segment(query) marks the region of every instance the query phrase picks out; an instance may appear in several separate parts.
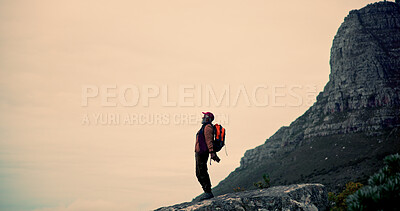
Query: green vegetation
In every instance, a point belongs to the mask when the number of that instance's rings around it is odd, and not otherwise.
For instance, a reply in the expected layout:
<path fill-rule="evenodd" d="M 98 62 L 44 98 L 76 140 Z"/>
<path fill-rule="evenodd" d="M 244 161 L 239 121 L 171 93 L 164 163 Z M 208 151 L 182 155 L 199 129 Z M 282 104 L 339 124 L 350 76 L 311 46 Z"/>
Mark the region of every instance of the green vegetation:
<path fill-rule="evenodd" d="M 265 174 L 263 174 L 263 178 L 264 182 L 259 182 L 252 184 L 256 187 L 261 189 L 265 188 L 269 188 L 270 186 L 270 180 L 269 175 Z"/>
<path fill-rule="evenodd" d="M 342 211 L 347 210 L 346 198 L 350 195 L 354 193 L 362 187 L 363 185 L 360 183 L 348 182 L 350 183 L 347 183 L 345 188 L 342 193 L 336 194 L 330 191 L 328 194 L 328 200 L 334 202 L 335 207 L 331 208 L 331 211 Z"/>
<path fill-rule="evenodd" d="M 362 188 L 353 194 L 348 197 L 346 201 L 347 202 L 348 210 L 363 210 L 367 211 L 372 210 L 398 210 L 398 203 L 400 200 L 400 154 L 396 154 L 385 157 L 384 162 L 385 166 L 375 174 L 369 178 L 368 182 L 368 186 Z"/>

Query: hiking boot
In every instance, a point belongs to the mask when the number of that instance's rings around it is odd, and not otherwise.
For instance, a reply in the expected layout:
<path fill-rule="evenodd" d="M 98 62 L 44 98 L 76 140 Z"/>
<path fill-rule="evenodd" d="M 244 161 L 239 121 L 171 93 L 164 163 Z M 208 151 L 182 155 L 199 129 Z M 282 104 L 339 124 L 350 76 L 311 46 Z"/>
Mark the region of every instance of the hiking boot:
<path fill-rule="evenodd" d="M 204 193 L 202 197 L 201 196 L 200 201 L 210 199 L 214 197 L 214 196 L 211 192 L 209 193 Z"/>

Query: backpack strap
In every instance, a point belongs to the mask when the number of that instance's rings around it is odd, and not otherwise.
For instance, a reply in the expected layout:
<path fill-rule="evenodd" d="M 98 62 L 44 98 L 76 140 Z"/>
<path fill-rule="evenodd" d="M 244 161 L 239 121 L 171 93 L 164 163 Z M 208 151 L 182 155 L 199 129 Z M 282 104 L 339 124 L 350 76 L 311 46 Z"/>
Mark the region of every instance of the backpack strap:
<path fill-rule="evenodd" d="M 226 142 L 225 142 L 225 152 L 227 157 L 229 155 L 227 154 L 227 145 L 226 145 Z M 225 140 L 224 140 L 225 141 Z"/>

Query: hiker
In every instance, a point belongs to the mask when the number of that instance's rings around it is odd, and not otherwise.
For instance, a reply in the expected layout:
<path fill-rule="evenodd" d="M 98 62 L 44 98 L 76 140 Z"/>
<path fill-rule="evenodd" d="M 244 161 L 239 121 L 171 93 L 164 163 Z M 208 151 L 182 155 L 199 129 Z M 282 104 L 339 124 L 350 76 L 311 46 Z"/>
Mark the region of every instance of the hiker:
<path fill-rule="evenodd" d="M 202 126 L 196 135 L 195 151 L 196 169 L 196 176 L 198 180 L 202 187 L 204 194 L 200 199 L 201 200 L 209 199 L 214 197 L 211 191 L 211 183 L 207 167 L 207 163 L 209 155 L 210 154 L 212 160 L 219 162 L 220 160 L 216 153 L 213 149 L 214 129 L 212 122 L 214 119 L 214 115 L 210 112 L 201 112 L 205 115 L 202 118 Z"/>

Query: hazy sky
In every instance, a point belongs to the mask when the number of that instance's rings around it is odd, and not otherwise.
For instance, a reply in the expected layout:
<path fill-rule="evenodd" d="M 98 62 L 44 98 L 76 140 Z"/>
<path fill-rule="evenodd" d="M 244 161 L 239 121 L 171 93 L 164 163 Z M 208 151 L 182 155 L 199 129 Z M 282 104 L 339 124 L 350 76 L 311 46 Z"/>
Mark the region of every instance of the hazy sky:
<path fill-rule="evenodd" d="M 360 8 L 374 1 L 351 0 L 319 1 L 315 0 L 294 1 L 236 0 L 201 1 L 183 0 L 104 1 L 100 0 L 73 0 L 67 1 L 45 0 L 2 0 L 0 4 L 0 115 L 0 210 L 85 210 L 146 210 L 190 200 L 202 192 L 194 173 L 194 143 L 202 111 L 211 111 L 217 116 L 216 120 L 227 128 L 227 157 L 224 150 L 219 154 L 222 161 L 209 167 L 213 187 L 236 168 L 245 151 L 261 144 L 282 126 L 288 125 L 307 110 L 328 80 L 330 47 L 336 31 L 350 10 Z M 212 99 L 213 94 L 222 99 L 220 104 Z"/>

